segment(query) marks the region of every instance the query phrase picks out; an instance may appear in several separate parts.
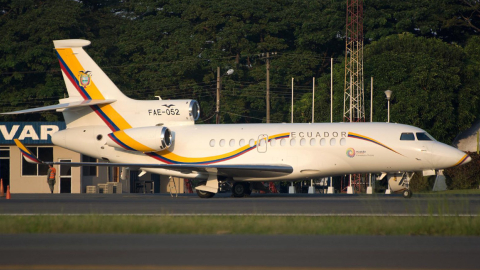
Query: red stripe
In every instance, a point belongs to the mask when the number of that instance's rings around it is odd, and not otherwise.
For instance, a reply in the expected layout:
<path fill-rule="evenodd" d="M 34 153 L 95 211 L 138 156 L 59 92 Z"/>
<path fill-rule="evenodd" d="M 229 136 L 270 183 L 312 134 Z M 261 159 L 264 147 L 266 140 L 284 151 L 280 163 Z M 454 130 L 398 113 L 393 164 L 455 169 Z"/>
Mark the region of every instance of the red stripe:
<path fill-rule="evenodd" d="M 68 73 L 65 67 L 59 59 L 60 66 L 65 75 L 68 77 L 70 81 L 74 86 L 84 99 L 84 100 L 88 100 L 88 98 L 79 87 L 75 81 L 71 76 L 69 72 Z"/>

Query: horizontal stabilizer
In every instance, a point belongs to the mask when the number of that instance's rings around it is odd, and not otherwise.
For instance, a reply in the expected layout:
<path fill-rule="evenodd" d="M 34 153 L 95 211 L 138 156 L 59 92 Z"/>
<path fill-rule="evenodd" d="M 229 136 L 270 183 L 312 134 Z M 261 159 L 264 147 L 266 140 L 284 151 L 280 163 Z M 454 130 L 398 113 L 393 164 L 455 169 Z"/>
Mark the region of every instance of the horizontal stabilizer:
<path fill-rule="evenodd" d="M 109 104 L 114 102 L 117 100 L 110 99 L 108 100 L 87 100 L 71 102 L 67 103 L 63 103 L 55 105 L 48 106 L 29 109 L 11 112 L 1 113 L 0 114 L 5 115 L 21 114 L 30 113 L 40 112 L 45 111 L 61 109 L 70 108 L 74 108 L 88 106 L 104 104 Z"/>
<path fill-rule="evenodd" d="M 44 163 L 41 161 L 17 139 L 13 139 L 18 148 L 19 147 L 20 150 L 22 155 L 25 159 L 26 161 L 30 163 L 39 164 Z"/>

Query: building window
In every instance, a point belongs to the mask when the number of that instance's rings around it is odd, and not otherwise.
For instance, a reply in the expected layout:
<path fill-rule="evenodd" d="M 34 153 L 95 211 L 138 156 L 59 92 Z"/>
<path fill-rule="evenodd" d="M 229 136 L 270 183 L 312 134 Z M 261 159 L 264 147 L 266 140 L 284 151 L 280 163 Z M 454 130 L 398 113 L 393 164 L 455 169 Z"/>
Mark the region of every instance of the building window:
<path fill-rule="evenodd" d="M 27 162 L 22 156 L 22 175 L 31 176 L 38 176 L 47 175 L 48 170 L 48 166 L 44 164 L 36 164 Z M 53 147 L 28 147 L 29 150 L 40 160 L 48 162 L 52 162 L 53 160 Z"/>
<path fill-rule="evenodd" d="M 83 176 L 97 176 L 97 166 L 82 166 L 82 172 Z M 97 161 L 98 160 L 90 156 L 82 155 L 82 162 L 91 162 L 96 163 Z"/>

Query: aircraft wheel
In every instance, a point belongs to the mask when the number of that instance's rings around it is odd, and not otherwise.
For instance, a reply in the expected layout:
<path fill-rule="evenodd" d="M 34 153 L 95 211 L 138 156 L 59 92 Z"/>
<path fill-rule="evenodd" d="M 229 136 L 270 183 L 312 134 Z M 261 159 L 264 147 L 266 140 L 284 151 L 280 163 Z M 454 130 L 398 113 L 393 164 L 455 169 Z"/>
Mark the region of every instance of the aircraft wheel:
<path fill-rule="evenodd" d="M 232 195 L 235 197 L 244 197 L 247 192 L 246 184 L 245 186 L 244 183 L 240 182 L 235 182 L 233 185 L 232 191 Z"/>
<path fill-rule="evenodd" d="M 407 189 L 403 191 L 403 197 L 405 198 L 409 198 L 413 195 L 412 194 L 411 190 Z"/>
<path fill-rule="evenodd" d="M 201 198 L 210 198 L 214 196 L 215 194 L 215 193 L 204 191 L 203 191 L 196 189 L 196 191 L 197 195 Z M 199 186 L 206 185 L 206 184 L 205 180 L 204 182 L 199 183 Z"/>

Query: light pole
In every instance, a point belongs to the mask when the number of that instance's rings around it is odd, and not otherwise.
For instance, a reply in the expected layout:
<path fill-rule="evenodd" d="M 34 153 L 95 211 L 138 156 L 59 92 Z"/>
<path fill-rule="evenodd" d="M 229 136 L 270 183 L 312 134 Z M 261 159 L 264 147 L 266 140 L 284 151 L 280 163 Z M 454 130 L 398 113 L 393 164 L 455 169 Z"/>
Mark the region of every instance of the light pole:
<path fill-rule="evenodd" d="M 220 104 L 220 100 L 221 82 L 221 78 L 224 77 L 220 75 L 220 67 L 217 67 L 217 85 L 216 104 L 216 112 L 215 110 L 216 116 L 216 124 L 219 124 L 219 118 Z M 234 73 L 234 71 L 233 69 L 229 69 L 225 74 L 226 75 L 230 75 Z"/>
<path fill-rule="evenodd" d="M 392 93 L 392 91 L 390 90 L 386 90 L 385 93 L 386 97 L 388 101 L 388 108 L 387 106 L 388 116 L 387 121 L 389 124 L 390 120 L 390 100 Z"/>

